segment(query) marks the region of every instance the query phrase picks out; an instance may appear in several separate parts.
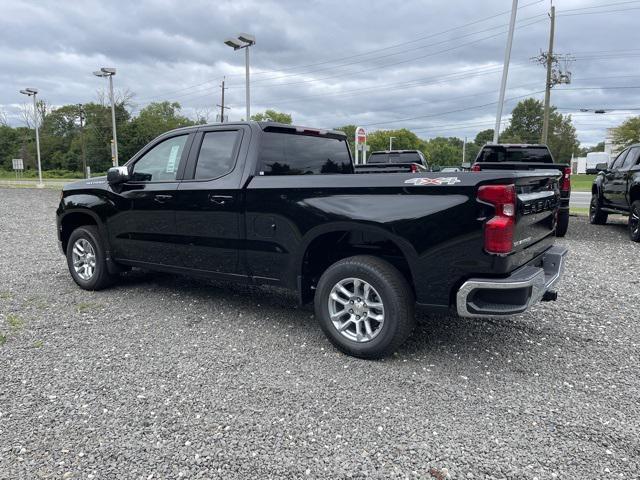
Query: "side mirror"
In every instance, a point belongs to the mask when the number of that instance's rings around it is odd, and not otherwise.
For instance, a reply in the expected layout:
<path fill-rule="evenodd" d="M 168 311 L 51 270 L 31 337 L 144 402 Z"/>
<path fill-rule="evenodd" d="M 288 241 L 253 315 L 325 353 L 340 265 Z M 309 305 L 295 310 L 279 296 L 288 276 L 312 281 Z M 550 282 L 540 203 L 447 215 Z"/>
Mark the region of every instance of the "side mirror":
<path fill-rule="evenodd" d="M 596 165 L 596 170 L 601 171 L 607 171 L 608 167 L 608 164 L 606 163 L 600 163 Z"/>
<path fill-rule="evenodd" d="M 113 167 L 107 170 L 107 180 L 110 185 L 118 185 L 126 182 L 130 179 L 129 174 L 128 167 L 124 166 L 117 167 Z"/>

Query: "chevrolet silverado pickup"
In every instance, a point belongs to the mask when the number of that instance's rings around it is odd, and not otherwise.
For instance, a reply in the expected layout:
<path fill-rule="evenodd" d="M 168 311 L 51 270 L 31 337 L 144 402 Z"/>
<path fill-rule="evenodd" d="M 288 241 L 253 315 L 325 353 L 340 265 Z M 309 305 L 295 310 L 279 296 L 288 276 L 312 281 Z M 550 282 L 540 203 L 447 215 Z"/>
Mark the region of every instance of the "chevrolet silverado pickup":
<path fill-rule="evenodd" d="M 370 154 L 365 164 L 355 165 L 356 173 L 402 173 L 409 172 L 416 173 L 429 171 L 429 167 L 426 159 L 421 151 L 417 150 L 389 150 L 385 151 L 375 151 Z"/>
<path fill-rule="evenodd" d="M 569 218 L 571 183 L 571 167 L 566 164 L 556 164 L 549 148 L 545 145 L 529 144 L 487 144 L 481 148 L 471 169 L 473 171 L 496 170 L 558 170 L 562 175 L 560 182 L 560 206 L 558 212 L 556 235 L 563 238 L 568 230 Z"/>
<path fill-rule="evenodd" d="M 558 171 L 494 171 L 449 174 L 419 173 L 356 174 L 344 133 L 264 122 L 242 122 L 190 127 L 167 132 L 151 142 L 122 166 L 109 169 L 107 176 L 65 185 L 57 212 L 59 242 L 73 280 L 83 289 L 100 290 L 115 281 L 120 273 L 133 267 L 228 281 L 281 286 L 295 291 L 301 304 L 313 301 L 318 323 L 331 342 L 345 353 L 363 358 L 378 358 L 394 352 L 413 331 L 415 305 L 437 312 L 454 311 L 467 318 L 520 314 L 541 300 L 555 300 L 567 250 L 553 243 L 560 196 Z"/>
<path fill-rule="evenodd" d="M 636 144 L 622 151 L 614 160 L 610 166 L 605 163 L 597 165 L 598 174 L 593 183 L 589 217 L 592 224 L 605 224 L 609 213 L 620 213 L 629 216 L 628 225 L 628 230 L 631 241 L 640 242 L 640 144 Z"/>

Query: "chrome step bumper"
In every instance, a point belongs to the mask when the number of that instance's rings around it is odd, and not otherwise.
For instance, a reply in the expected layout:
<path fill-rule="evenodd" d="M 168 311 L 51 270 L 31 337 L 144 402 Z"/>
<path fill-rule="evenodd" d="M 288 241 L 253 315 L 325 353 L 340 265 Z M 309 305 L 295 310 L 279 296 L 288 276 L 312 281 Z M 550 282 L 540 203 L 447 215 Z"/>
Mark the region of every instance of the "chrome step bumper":
<path fill-rule="evenodd" d="M 555 299 L 555 295 L 552 289 L 563 275 L 568 251 L 566 247 L 555 246 L 550 248 L 542 255 L 542 259 L 535 263 L 539 266 L 527 265 L 514 271 L 509 277 L 497 279 L 472 278 L 465 282 L 458 291 L 456 297 L 457 312 L 462 317 L 481 317 L 513 315 L 524 312 L 540 300 Z"/>

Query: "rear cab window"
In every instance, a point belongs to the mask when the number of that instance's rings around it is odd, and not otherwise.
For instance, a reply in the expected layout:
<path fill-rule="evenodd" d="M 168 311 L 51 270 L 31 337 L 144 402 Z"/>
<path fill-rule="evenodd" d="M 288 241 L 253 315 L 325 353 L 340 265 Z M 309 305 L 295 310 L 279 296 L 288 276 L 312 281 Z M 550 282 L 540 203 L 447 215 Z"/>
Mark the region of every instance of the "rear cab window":
<path fill-rule="evenodd" d="M 241 136 L 239 130 L 221 130 L 217 131 L 210 131 L 204 133 L 197 160 L 194 178 L 197 180 L 214 179 L 225 175 L 231 172 L 235 165 L 235 152 L 238 146 Z"/>
<path fill-rule="evenodd" d="M 537 163 L 554 163 L 553 157 L 547 148 L 543 147 L 525 147 L 485 146 L 480 153 L 476 162 L 489 162 L 493 163 L 508 162 Z"/>
<path fill-rule="evenodd" d="M 413 163 L 424 164 L 419 154 L 415 152 L 392 152 L 390 153 L 375 153 L 369 156 L 366 162 L 372 164 L 391 163 Z"/>
<path fill-rule="evenodd" d="M 272 131 L 264 131 L 261 140 L 258 165 L 259 175 L 309 175 L 353 173 L 351 158 L 345 138 L 336 138 L 319 135 L 310 135 Z"/>

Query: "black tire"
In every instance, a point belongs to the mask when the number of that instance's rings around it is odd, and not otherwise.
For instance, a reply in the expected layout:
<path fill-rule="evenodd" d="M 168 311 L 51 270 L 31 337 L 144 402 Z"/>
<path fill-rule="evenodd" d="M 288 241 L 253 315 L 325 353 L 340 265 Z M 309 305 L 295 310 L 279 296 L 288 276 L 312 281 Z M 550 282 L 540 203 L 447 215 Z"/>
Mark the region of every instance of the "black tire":
<path fill-rule="evenodd" d="M 569 221 L 569 210 L 560 210 L 558 213 L 558 220 L 556 226 L 556 237 L 564 237 L 568 231 Z"/>
<path fill-rule="evenodd" d="M 87 225 L 76 228 L 71 234 L 68 241 L 66 253 L 68 268 L 73 279 L 77 285 L 86 290 L 101 290 L 111 285 L 115 281 L 115 276 L 111 275 L 108 271 L 106 263 L 105 250 L 96 226 L 91 225 Z M 89 243 L 94 252 L 95 260 L 95 265 L 92 275 L 88 278 L 84 279 L 75 269 L 73 263 L 73 251 L 74 247 L 79 240 L 83 240 Z"/>
<path fill-rule="evenodd" d="M 335 263 L 326 270 L 318 283 L 314 300 L 316 318 L 325 334 L 334 346 L 348 355 L 366 359 L 376 359 L 390 355 L 410 336 L 415 324 L 414 312 L 415 301 L 412 289 L 403 275 L 393 265 L 379 258 L 365 255 L 346 258 Z M 369 284 L 373 289 L 372 298 L 378 297 L 384 309 L 384 321 L 380 324 L 373 320 L 368 321 L 379 329 L 378 333 L 367 341 L 360 342 L 348 338 L 337 329 L 330 317 L 329 304 L 332 289 L 340 282 L 352 278 L 359 279 Z M 375 307 L 370 306 L 365 308 L 370 308 L 372 312 Z M 355 330 L 357 322 L 352 322 Z M 369 314 L 365 311 L 364 319 Z"/>
<path fill-rule="evenodd" d="M 630 239 L 635 242 L 640 242 L 640 200 L 638 200 L 633 202 L 631 206 L 630 211 L 628 226 Z"/>
<path fill-rule="evenodd" d="M 590 205 L 589 218 L 591 224 L 600 225 L 606 224 L 608 217 L 608 213 L 601 211 L 602 206 L 598 194 L 593 194 Z"/>

